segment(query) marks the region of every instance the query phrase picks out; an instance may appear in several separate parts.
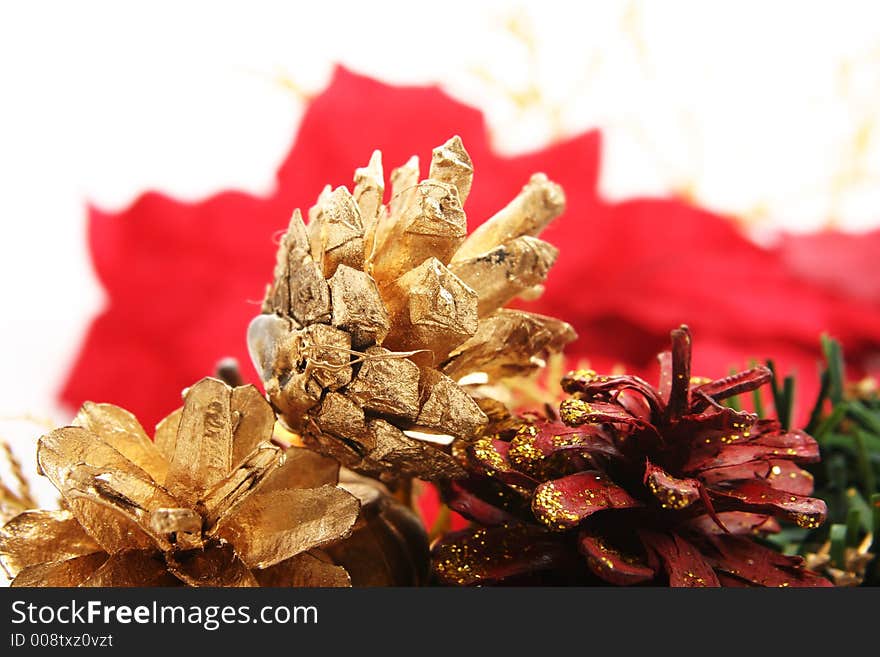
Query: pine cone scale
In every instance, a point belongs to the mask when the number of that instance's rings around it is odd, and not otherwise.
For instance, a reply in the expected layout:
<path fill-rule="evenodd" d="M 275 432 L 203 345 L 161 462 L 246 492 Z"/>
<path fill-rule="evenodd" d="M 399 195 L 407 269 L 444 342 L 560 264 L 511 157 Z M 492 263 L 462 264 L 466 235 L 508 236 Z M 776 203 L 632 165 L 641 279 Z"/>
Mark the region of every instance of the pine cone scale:
<path fill-rule="evenodd" d="M 340 459 L 345 466 L 390 480 L 403 476 L 442 477 L 462 475 L 462 469 L 443 446 L 454 439 L 478 438 L 488 419 L 458 381 L 471 373 L 494 379 L 530 373 L 576 336 L 568 323 L 527 313 L 499 309 L 514 297 L 538 292 L 558 254 L 555 248 L 534 237 L 565 208 L 562 190 L 540 173 L 535 175 L 512 202 L 468 236 L 464 204 L 473 183 L 473 165 L 460 139 L 455 137 L 433 151 L 428 178 L 421 180 L 417 157 L 392 171 L 390 202 L 383 206 L 384 183 L 381 153 L 375 151 L 368 165 L 355 171 L 353 192 L 326 187 L 308 214 L 308 226 L 296 210 L 280 246 L 273 278 L 263 305 L 263 313 L 252 321 L 248 334 L 249 349 L 271 401 L 287 426 L 313 448 Z"/>

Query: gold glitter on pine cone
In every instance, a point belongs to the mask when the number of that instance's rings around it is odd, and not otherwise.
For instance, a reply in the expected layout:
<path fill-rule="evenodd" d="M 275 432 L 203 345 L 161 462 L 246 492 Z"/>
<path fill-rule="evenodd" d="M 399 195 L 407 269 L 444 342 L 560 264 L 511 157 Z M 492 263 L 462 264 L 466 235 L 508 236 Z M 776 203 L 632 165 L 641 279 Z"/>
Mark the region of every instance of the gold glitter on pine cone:
<path fill-rule="evenodd" d="M 57 429 L 39 439 L 37 457 L 40 470 L 62 494 L 63 509 L 23 511 L 0 528 L 0 562 L 16 586 L 146 586 L 169 585 L 214 586 L 350 586 L 349 574 L 323 551 L 348 535 L 358 519 L 359 499 L 337 485 L 338 463 L 302 448 L 283 450 L 271 442 L 275 418 L 270 406 L 253 385 L 233 388 L 216 379 L 205 378 L 187 390 L 184 406 L 160 422 L 152 442 L 132 414 L 113 405 L 86 403 L 71 426 Z"/>
<path fill-rule="evenodd" d="M 538 294 L 558 251 L 536 237 L 564 208 L 564 192 L 542 174 L 536 174 L 508 205 L 468 235 L 463 205 L 472 185 L 473 165 L 458 136 L 433 151 L 428 178 L 421 181 L 417 157 L 392 172 L 390 202 L 384 206 L 385 186 L 380 152 L 375 151 L 367 167 L 356 170 L 353 190 L 324 188 L 305 225 L 297 209 L 280 246 L 275 272 L 260 315 L 250 324 L 247 343 L 270 399 L 286 424 L 312 448 L 334 457 L 352 469 L 390 482 L 399 477 L 453 478 L 464 474 L 459 464 L 442 448 L 454 439 L 472 439 L 480 433 L 488 419 L 459 382 L 465 377 L 490 381 L 531 372 L 576 336 L 570 325 L 556 319 L 501 307 L 516 297 Z"/>

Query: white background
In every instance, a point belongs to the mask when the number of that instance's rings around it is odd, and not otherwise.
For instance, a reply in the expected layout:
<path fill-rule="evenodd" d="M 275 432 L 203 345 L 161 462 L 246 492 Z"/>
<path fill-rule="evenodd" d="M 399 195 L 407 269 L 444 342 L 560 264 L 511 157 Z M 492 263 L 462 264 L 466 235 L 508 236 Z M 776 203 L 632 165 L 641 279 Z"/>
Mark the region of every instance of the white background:
<path fill-rule="evenodd" d="M 0 3 L 0 273 L 4 298 L 0 319 L 0 435 L 27 446 L 44 429 L 32 420 L 64 422 L 71 412 L 53 401 L 89 319 L 104 302 L 85 248 L 85 206 L 88 201 L 106 209 L 120 209 L 146 188 L 193 200 L 225 187 L 267 193 L 276 167 L 290 146 L 305 98 L 323 89 L 334 61 L 392 82 L 439 82 L 449 93 L 486 111 L 496 147 L 506 153 L 534 148 L 556 138 L 597 126 L 605 132 L 601 188 L 608 197 L 677 193 L 736 216 L 757 239 L 771 239 L 776 229 L 813 230 L 830 225 L 856 230 L 880 225 L 880 19 L 873 2 L 475 2 L 239 2 L 4 2 Z"/>

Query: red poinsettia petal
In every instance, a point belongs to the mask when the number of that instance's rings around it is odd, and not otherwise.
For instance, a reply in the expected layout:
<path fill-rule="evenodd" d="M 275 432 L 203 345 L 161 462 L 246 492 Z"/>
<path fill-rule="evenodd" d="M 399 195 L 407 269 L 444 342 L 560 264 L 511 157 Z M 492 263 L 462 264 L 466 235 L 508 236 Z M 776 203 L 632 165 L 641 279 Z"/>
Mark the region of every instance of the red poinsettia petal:
<path fill-rule="evenodd" d="M 709 543 L 713 549 L 707 549 L 704 553 L 707 561 L 716 569 L 761 586 L 782 587 L 821 587 L 832 586 L 831 582 L 804 568 L 802 557 L 783 555 L 746 538 L 728 535 L 716 535 L 710 537 Z"/>
<path fill-rule="evenodd" d="M 710 469 L 701 471 L 699 477 L 706 485 L 711 485 L 726 481 L 753 479 L 760 479 L 768 482 L 771 487 L 781 491 L 786 491 L 800 495 L 808 495 L 813 492 L 814 482 L 812 474 L 798 467 L 794 462 L 786 460 L 768 460 L 760 459 L 753 461 L 731 466 Z"/>
<path fill-rule="evenodd" d="M 655 577 L 655 572 L 642 558 L 622 551 L 613 545 L 606 538 L 584 531 L 579 534 L 578 546 L 581 553 L 586 557 L 588 566 L 592 572 L 602 579 L 612 584 L 621 586 L 642 584 L 651 580 Z"/>
<path fill-rule="evenodd" d="M 862 233 L 847 233 L 829 230 L 813 233 L 784 235 L 777 244 L 775 249 L 789 269 L 805 279 L 820 285 L 825 289 L 842 297 L 849 296 L 873 302 L 880 298 L 880 272 L 876 265 L 877 253 L 880 253 L 880 228 Z"/>
<path fill-rule="evenodd" d="M 769 483 L 759 480 L 747 480 L 733 483 L 727 486 L 709 489 L 711 496 L 719 505 L 726 504 L 742 510 L 758 512 L 765 511 L 785 518 L 804 528 L 815 528 L 823 523 L 827 514 L 826 504 L 822 500 L 775 489 Z"/>
<path fill-rule="evenodd" d="M 689 506 L 700 498 L 700 483 L 697 479 L 685 478 L 677 478 L 671 475 L 661 468 L 647 461 L 643 480 L 652 494 L 660 502 L 663 509 L 681 510 Z"/>
<path fill-rule="evenodd" d="M 572 559 L 571 551 L 557 535 L 538 527 L 523 525 L 516 525 L 466 530 L 449 534 L 432 549 L 432 559 L 435 575 L 441 584 L 470 585 L 494 582 L 515 576 L 553 568 Z"/>
<path fill-rule="evenodd" d="M 593 513 L 607 509 L 616 509 L 643 506 L 640 502 L 632 497 L 623 489 L 613 483 L 604 475 L 596 471 L 589 471 L 571 475 L 542 483 L 535 491 L 532 501 L 532 508 L 537 518 L 551 528 L 560 530 L 574 527 Z"/>
<path fill-rule="evenodd" d="M 228 354 L 235 357 L 251 373 L 243 333 L 262 296 L 274 246 L 270 238 L 290 211 L 276 202 L 248 197 L 243 194 L 226 192 L 199 203 L 176 202 L 156 194 L 145 194 L 121 216 L 91 210 L 89 234 L 97 274 L 107 290 L 110 306 L 94 321 L 61 396 L 75 406 L 88 399 L 113 402 L 134 412 L 146 427 L 154 426 L 159 419 L 180 405 L 180 392 L 194 381 L 212 372 L 217 359 Z"/>
<path fill-rule="evenodd" d="M 670 587 L 716 587 L 720 585 L 712 568 L 705 560 L 696 547 L 674 532 L 669 534 L 647 530 L 641 530 L 638 535 L 646 549 L 656 554 L 668 576 Z"/>

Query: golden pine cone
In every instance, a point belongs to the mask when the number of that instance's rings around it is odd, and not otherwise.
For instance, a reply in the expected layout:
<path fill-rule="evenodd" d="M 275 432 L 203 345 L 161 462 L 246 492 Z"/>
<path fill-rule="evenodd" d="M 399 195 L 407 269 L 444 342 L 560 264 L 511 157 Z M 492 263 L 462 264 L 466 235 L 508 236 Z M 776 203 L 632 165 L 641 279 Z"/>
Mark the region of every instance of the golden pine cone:
<path fill-rule="evenodd" d="M 572 328 L 560 320 L 502 307 L 513 298 L 537 294 L 558 254 L 553 246 L 534 237 L 564 209 L 564 192 L 542 174 L 535 174 L 514 200 L 469 235 L 462 207 L 472 185 L 473 165 L 458 136 L 433 151 L 429 177 L 421 182 L 417 157 L 392 172 L 390 203 L 383 205 L 384 183 L 380 152 L 375 151 L 367 167 L 356 170 L 353 190 L 326 187 L 309 213 L 308 227 L 297 210 L 280 245 L 273 283 L 269 286 L 261 314 L 252 321 L 247 335 L 250 352 L 271 401 L 286 425 L 314 449 L 334 457 L 356 471 L 391 482 L 398 477 L 453 478 L 463 473 L 459 464 L 442 448 L 453 440 L 477 437 L 488 419 L 462 386 L 463 378 L 489 380 L 529 373 L 576 337 Z"/>
<path fill-rule="evenodd" d="M 16 586 L 145 586 L 168 585 L 215 586 L 350 586 L 349 574 L 323 551 L 349 535 L 359 515 L 359 499 L 337 485 L 339 463 L 298 446 L 284 450 L 272 443 L 275 416 L 269 404 L 253 386 L 231 387 L 216 379 L 206 378 L 187 389 L 184 406 L 160 422 L 152 442 L 132 414 L 113 405 L 86 403 L 71 426 L 57 429 L 39 439 L 37 458 L 40 469 L 61 493 L 64 507 L 57 511 L 31 510 L 16 515 L 0 529 L 0 562 Z"/>

